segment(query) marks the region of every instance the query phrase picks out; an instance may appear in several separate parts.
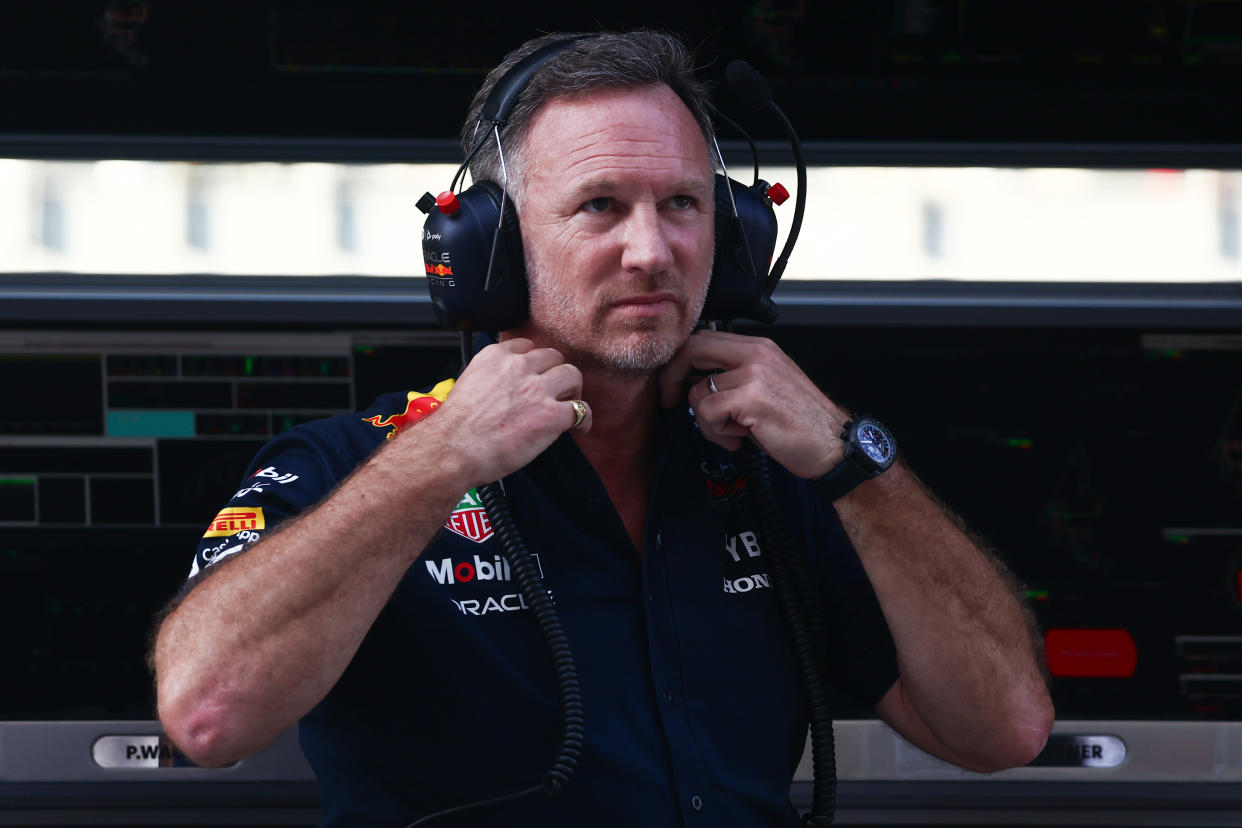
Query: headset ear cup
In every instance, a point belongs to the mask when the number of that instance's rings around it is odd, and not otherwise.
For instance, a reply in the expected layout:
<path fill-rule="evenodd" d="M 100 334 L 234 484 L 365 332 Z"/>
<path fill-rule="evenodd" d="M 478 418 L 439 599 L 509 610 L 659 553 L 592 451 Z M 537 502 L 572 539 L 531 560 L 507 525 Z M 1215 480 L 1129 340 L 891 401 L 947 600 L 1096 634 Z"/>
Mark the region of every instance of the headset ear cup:
<path fill-rule="evenodd" d="M 494 234 L 496 226 L 500 227 L 499 237 L 496 241 L 496 252 L 489 294 L 494 290 L 500 290 L 504 301 L 514 301 L 520 298 L 521 319 L 508 327 L 514 327 L 527 319 L 529 303 L 523 244 L 517 208 L 512 198 L 506 198 L 501 186 L 489 179 L 476 183 L 471 189 L 478 188 L 490 196 L 498 221 L 491 225 Z M 489 254 L 493 243 L 490 237 L 487 243 Z M 501 213 L 502 202 L 504 207 Z"/>
<path fill-rule="evenodd" d="M 500 243 L 505 258 L 506 278 L 510 276 L 521 286 L 523 321 L 528 313 L 528 295 L 527 278 L 521 229 L 516 203 L 511 198 L 503 198 L 504 210 L 500 215 L 501 235 Z M 499 211 L 503 195 L 502 188 L 493 181 L 483 181 L 478 184 L 489 191 Z"/>
<path fill-rule="evenodd" d="M 773 207 L 764 194 L 717 173 L 715 177 L 715 256 L 710 286 L 702 314 L 704 319 L 726 321 L 736 318 L 749 318 L 761 321 L 770 321 L 764 310 L 767 304 L 765 292 L 768 270 L 776 246 L 777 224 Z M 733 211 L 734 202 L 737 207 L 737 216 Z"/>
<path fill-rule="evenodd" d="M 448 216 L 433 208 L 424 224 L 423 251 L 433 308 L 444 326 L 460 330 L 497 331 L 515 328 L 528 318 L 529 303 L 520 228 L 515 204 L 507 198 L 501 214 L 502 189 L 492 181 L 480 181 L 457 196 L 458 209 Z M 489 265 L 491 269 L 490 285 L 488 281 Z"/>
<path fill-rule="evenodd" d="M 731 287 L 738 279 L 732 256 L 736 243 L 737 228 L 726 186 L 726 177 L 720 174 L 714 174 L 714 251 L 712 272 L 702 314 L 704 319 L 721 320 L 732 317 L 721 316 L 720 311 L 728 309 Z"/>

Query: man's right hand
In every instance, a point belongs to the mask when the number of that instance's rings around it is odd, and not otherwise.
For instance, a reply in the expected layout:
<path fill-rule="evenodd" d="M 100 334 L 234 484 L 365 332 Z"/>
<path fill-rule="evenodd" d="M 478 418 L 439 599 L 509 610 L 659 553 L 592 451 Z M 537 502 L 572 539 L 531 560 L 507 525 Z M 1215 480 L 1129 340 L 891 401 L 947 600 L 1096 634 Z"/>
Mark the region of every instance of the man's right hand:
<path fill-rule="evenodd" d="M 495 481 L 525 466 L 575 423 L 575 409 L 568 401 L 582 397 L 582 373 L 553 348 L 538 348 L 528 339 L 514 338 L 484 348 L 474 357 L 439 410 L 416 427 L 402 434 L 420 442 L 433 438 L 450 453 L 460 458 L 470 486 Z M 577 429 L 588 432 L 591 424 L 590 413 Z"/>

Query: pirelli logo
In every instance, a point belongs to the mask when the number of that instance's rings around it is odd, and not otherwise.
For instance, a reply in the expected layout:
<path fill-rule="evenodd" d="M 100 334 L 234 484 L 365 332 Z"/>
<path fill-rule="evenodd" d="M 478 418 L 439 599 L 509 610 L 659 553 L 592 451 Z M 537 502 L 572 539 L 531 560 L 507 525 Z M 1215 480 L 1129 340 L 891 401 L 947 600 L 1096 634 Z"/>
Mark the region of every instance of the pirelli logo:
<path fill-rule="evenodd" d="M 262 507 L 236 507 L 222 509 L 211 523 L 203 538 L 231 536 L 245 530 L 263 530 L 265 526 Z"/>

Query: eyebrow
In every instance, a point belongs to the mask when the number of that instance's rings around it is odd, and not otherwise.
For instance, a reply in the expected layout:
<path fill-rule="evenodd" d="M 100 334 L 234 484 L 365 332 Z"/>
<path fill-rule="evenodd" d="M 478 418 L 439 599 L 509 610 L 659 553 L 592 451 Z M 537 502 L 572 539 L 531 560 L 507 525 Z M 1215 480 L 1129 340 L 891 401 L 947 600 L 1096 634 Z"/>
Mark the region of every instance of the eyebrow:
<path fill-rule="evenodd" d="M 620 187 L 616 180 L 609 178 L 596 178 L 584 181 L 569 191 L 569 196 L 573 199 L 583 198 L 589 193 L 603 191 L 614 191 Z M 707 182 L 701 179 L 693 178 L 686 178 L 675 183 L 671 189 L 678 194 L 685 193 L 705 197 L 710 191 Z"/>

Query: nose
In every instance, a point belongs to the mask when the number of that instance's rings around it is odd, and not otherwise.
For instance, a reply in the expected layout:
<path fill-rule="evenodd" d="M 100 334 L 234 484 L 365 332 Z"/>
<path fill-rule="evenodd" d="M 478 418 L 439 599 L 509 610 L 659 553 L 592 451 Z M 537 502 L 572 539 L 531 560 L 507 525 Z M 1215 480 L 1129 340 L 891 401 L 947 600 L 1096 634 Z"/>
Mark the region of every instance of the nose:
<path fill-rule="evenodd" d="M 622 267 L 627 272 L 661 273 L 673 266 L 673 254 L 669 236 L 669 228 L 664 225 L 658 210 L 652 205 L 641 205 L 635 207 L 626 218 L 624 228 Z"/>

